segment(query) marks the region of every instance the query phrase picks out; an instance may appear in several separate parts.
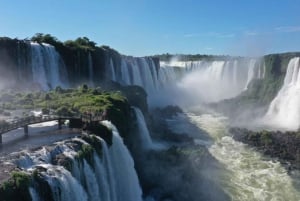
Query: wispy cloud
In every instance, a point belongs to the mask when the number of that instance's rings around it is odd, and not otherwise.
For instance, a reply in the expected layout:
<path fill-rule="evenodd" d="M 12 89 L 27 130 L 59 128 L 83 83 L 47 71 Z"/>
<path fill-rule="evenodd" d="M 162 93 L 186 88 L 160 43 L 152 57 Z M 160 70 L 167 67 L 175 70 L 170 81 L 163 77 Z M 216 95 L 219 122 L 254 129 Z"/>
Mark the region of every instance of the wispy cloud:
<path fill-rule="evenodd" d="M 250 30 L 246 31 L 245 30 L 244 35 L 249 36 L 255 36 L 260 34 L 256 31 L 248 31 Z"/>
<path fill-rule="evenodd" d="M 184 37 L 188 38 L 195 37 L 199 36 L 201 34 L 197 33 L 187 33 L 189 34 L 184 34 Z"/>
<path fill-rule="evenodd" d="M 295 32 L 300 32 L 300 26 L 279 26 L 281 27 L 277 27 L 276 26 L 275 31 L 280 32 L 288 33 Z"/>
<path fill-rule="evenodd" d="M 214 32 L 210 32 L 206 34 L 209 36 L 211 36 L 219 38 L 232 38 L 236 36 L 236 34 L 232 33 L 228 33 Z"/>
<path fill-rule="evenodd" d="M 209 32 L 205 33 L 190 33 L 182 35 L 186 38 L 190 38 L 195 37 L 205 36 L 220 38 L 232 38 L 236 36 L 237 35 L 233 33 L 229 33 L 213 32 Z"/>

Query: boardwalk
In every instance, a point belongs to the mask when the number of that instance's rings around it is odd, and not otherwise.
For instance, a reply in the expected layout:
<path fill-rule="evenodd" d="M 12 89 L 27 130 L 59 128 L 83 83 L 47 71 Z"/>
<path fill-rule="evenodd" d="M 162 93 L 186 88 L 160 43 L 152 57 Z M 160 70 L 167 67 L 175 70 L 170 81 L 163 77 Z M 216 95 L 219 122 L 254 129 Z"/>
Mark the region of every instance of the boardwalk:
<path fill-rule="evenodd" d="M 104 113 L 99 115 L 85 114 L 81 114 L 77 116 L 68 117 L 64 116 L 42 116 L 44 117 L 38 116 L 31 116 L 19 119 L 3 125 L 0 125 L 0 145 L 2 142 L 2 136 L 3 134 L 16 129 L 21 128 L 23 127 L 25 136 L 28 136 L 28 127 L 29 125 L 51 121 L 58 121 L 58 128 L 61 129 L 62 124 L 66 121 L 64 120 L 69 120 L 70 123 L 72 123 L 72 126 L 80 126 L 84 123 L 94 121 L 100 121 L 105 119 L 104 116 L 107 113 Z"/>
<path fill-rule="evenodd" d="M 0 143 L 2 143 L 2 136 L 3 134 L 16 129 L 21 128 L 23 127 L 25 136 L 28 136 L 28 126 L 32 124 L 43 123 L 43 122 L 54 121 L 58 121 L 58 128 L 60 129 L 65 120 L 81 120 L 81 122 L 83 118 L 82 116 L 78 117 L 68 117 L 50 116 L 45 116 L 41 117 L 33 116 L 28 116 L 30 117 L 21 118 L 15 121 L 13 121 L 4 125 L 0 126 Z"/>

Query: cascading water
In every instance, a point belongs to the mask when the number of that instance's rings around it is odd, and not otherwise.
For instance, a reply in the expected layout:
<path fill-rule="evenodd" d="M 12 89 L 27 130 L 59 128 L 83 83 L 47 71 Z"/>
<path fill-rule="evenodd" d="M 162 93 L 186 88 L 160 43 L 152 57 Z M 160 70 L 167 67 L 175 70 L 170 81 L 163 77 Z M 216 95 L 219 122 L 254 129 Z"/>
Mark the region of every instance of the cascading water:
<path fill-rule="evenodd" d="M 243 89 L 247 90 L 248 88 L 248 86 L 252 80 L 255 76 L 255 70 L 256 60 L 252 59 L 251 58 L 249 65 L 247 79 L 245 86 L 245 88 Z"/>
<path fill-rule="evenodd" d="M 190 134 L 195 138 L 195 143 L 206 147 L 214 158 L 221 164 L 222 170 L 219 177 L 215 178 L 222 188 L 229 196 L 231 201 L 255 201 L 283 200 L 296 201 L 300 200 L 300 196 L 299 189 L 294 184 L 293 178 L 289 174 L 285 168 L 278 162 L 276 162 L 269 158 L 263 156 L 258 152 L 244 144 L 234 140 L 228 132 L 228 123 L 226 118 L 217 114 L 210 114 L 203 112 L 199 115 L 199 111 L 193 109 L 182 116 L 177 117 L 168 123 L 174 132 L 182 133 L 183 132 Z M 194 127 L 195 126 L 201 129 L 201 130 L 197 132 Z M 206 174 L 210 175 L 209 170 Z M 189 133 L 189 131 L 193 131 L 193 133 Z"/>
<path fill-rule="evenodd" d="M 45 89 L 49 89 L 49 84 L 48 86 L 46 75 L 43 57 L 42 54 L 42 49 L 39 43 L 31 43 L 31 52 L 32 58 L 31 56 L 32 62 L 32 72 L 33 82 L 40 84 L 42 89 L 47 90 Z"/>
<path fill-rule="evenodd" d="M 107 121 L 103 121 L 103 124 L 107 126 L 108 128 L 112 130 L 113 134 L 113 145 L 108 151 L 109 155 L 112 165 L 112 170 L 114 178 L 116 185 L 116 193 L 117 201 L 131 201 L 133 200 L 138 201 L 142 201 L 142 192 L 139 183 L 137 175 L 134 168 L 134 162 L 128 150 L 124 144 L 122 139 L 119 135 L 116 127 Z"/>
<path fill-rule="evenodd" d="M 68 84 L 68 77 L 66 71 L 65 66 L 59 55 L 53 46 L 46 44 L 41 44 L 33 42 L 30 43 L 31 51 L 31 62 L 32 74 L 33 82 L 39 84 L 43 90 L 47 90 L 59 86 L 66 87 Z"/>
<path fill-rule="evenodd" d="M 93 86 L 93 79 L 94 81 L 93 72 L 93 63 L 91 54 L 89 51 L 88 56 L 88 68 L 89 72 L 88 70 L 89 76 L 89 82 L 90 86 Z"/>
<path fill-rule="evenodd" d="M 126 85 L 131 85 L 132 83 L 130 76 L 129 68 L 127 62 L 125 62 L 125 59 L 122 59 L 121 62 L 121 67 L 120 67 L 122 78 L 122 83 Z"/>
<path fill-rule="evenodd" d="M 197 98 L 205 102 L 213 102 L 228 98 L 234 97 L 235 96 L 242 92 L 243 88 L 246 84 L 245 81 L 247 78 L 247 66 L 244 66 L 239 63 L 237 68 L 237 61 L 219 61 L 207 62 L 201 61 L 203 62 L 192 62 L 191 65 L 187 65 L 186 69 L 190 72 L 185 75 L 179 85 L 183 90 L 187 92 L 191 91 Z M 185 87 L 193 86 L 192 90 Z M 193 71 L 189 71 L 190 68 Z"/>
<path fill-rule="evenodd" d="M 292 58 L 289 62 L 283 85 L 277 95 L 273 100 L 270 105 L 268 110 L 263 120 L 266 124 L 275 127 L 283 129 L 296 130 L 300 127 L 300 86 L 300 61 L 299 63 L 300 57 L 295 57 L 297 58 Z"/>
<path fill-rule="evenodd" d="M 111 58 L 109 62 L 110 71 L 111 79 L 112 81 L 116 81 L 116 75 L 113 61 Z"/>
<path fill-rule="evenodd" d="M 274 200 L 291 200 L 296 201 L 300 200 L 300 187 L 296 185 L 297 181 L 293 174 L 289 174 L 285 168 L 278 162 L 264 156 L 248 146 L 234 140 L 228 130 L 229 125 L 226 118 L 217 114 L 208 113 L 198 104 L 204 99 L 208 102 L 224 99 L 226 97 L 234 97 L 249 87 L 252 79 L 263 79 L 266 73 L 265 64 L 258 60 L 250 59 L 248 60 L 242 60 L 205 62 L 205 61 L 174 62 L 174 64 L 168 64 L 164 63 L 165 66 L 175 66 L 185 69 L 186 74 L 179 83 L 183 89 L 182 92 L 191 91 L 190 97 L 195 100 L 193 109 L 181 116 L 176 117 L 168 122 L 169 126 L 174 132 L 190 134 L 198 145 L 206 146 L 212 156 L 221 164 L 223 168 L 219 177 L 215 178 L 225 192 L 230 196 L 230 200 L 238 201 L 257 200 L 261 201 Z M 271 104 L 267 116 L 267 121 L 272 121 L 275 116 L 276 124 L 282 125 L 286 120 L 290 121 L 289 127 L 296 124 L 295 128 L 299 128 L 300 110 L 299 104 L 300 100 L 299 92 L 300 86 L 300 58 L 292 58 L 289 64 L 283 87 Z M 201 91 L 203 92 L 199 97 L 197 91 Z M 227 89 L 231 89 L 233 91 L 221 92 Z M 200 129 L 195 131 L 195 126 Z"/>
<path fill-rule="evenodd" d="M 140 109 L 136 107 L 133 107 L 134 110 L 136 115 L 137 120 L 137 124 L 140 141 L 142 145 L 143 149 L 149 149 L 153 147 L 152 144 L 152 140 L 149 133 L 144 117 L 144 116 Z"/>
<path fill-rule="evenodd" d="M 111 57 L 109 62 L 108 69 L 109 75 L 111 80 L 116 81 L 124 85 L 137 85 L 142 87 L 146 90 L 149 95 L 151 95 L 157 92 L 160 86 L 157 74 L 157 70 L 152 58 L 143 57 L 137 58 L 126 56 L 120 56 L 120 67 L 118 62 L 114 63 Z"/>
<path fill-rule="evenodd" d="M 199 60 L 201 61 L 183 61 L 161 62 L 161 66 L 167 67 L 171 67 L 171 66 L 185 69 L 185 73 L 183 74 L 181 82 L 178 83 L 179 89 L 188 95 L 192 96 L 205 102 L 215 102 L 220 100 L 237 96 L 239 94 L 248 87 L 249 83 L 254 79 L 262 79 L 261 71 L 261 67 L 259 59 L 241 59 L 239 60 L 209 61 Z M 191 94 L 187 94 L 190 90 Z"/>
<path fill-rule="evenodd" d="M 38 172 L 40 180 L 38 181 L 33 178 L 33 185 L 29 189 L 30 195 L 34 201 L 44 200 L 45 194 L 41 193 L 38 184 L 41 179 L 49 184 L 51 196 L 55 201 L 133 201 L 142 201 L 142 193 L 134 167 L 134 163 L 129 152 L 124 144 L 115 127 L 109 121 L 104 121 L 101 123 L 109 128 L 112 132 L 112 144 L 109 148 L 105 141 L 97 136 L 89 136 L 87 140 L 77 138 L 57 143 L 54 148 L 43 148 L 32 153 L 26 153 L 25 151 L 15 163 L 25 171 L 31 173 Z M 70 161 L 66 167 L 52 162 L 59 158 L 65 158 L 64 161 Z M 94 150 L 93 145 L 89 144 L 91 140 L 101 148 L 101 152 Z M 76 144 L 86 148 L 78 151 Z M 80 156 L 80 151 L 83 154 Z"/>

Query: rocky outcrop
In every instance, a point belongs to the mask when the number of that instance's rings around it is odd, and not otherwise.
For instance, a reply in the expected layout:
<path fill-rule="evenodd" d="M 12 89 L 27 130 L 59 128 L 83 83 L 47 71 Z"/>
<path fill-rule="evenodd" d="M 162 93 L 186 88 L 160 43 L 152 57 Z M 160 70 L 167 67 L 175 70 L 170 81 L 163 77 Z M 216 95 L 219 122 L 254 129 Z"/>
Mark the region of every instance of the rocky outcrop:
<path fill-rule="evenodd" d="M 233 135 L 233 138 L 237 140 L 255 147 L 264 154 L 273 158 L 276 158 L 289 169 L 300 169 L 300 132 L 291 132 L 269 131 L 253 131 L 245 129 L 239 128 L 231 128 L 230 130 Z"/>
<path fill-rule="evenodd" d="M 145 156 L 143 166 L 139 171 L 141 184 L 146 195 L 149 195 L 158 200 L 187 201 L 197 201 L 201 200 L 212 201 L 223 201 L 230 200 L 226 193 L 222 191 L 220 187 L 206 176 L 208 167 L 213 164 L 217 167 L 217 163 L 209 153 L 206 148 L 189 144 L 191 145 L 178 147 L 174 146 L 166 150 L 152 151 Z M 216 171 L 214 174 L 218 174 Z"/>

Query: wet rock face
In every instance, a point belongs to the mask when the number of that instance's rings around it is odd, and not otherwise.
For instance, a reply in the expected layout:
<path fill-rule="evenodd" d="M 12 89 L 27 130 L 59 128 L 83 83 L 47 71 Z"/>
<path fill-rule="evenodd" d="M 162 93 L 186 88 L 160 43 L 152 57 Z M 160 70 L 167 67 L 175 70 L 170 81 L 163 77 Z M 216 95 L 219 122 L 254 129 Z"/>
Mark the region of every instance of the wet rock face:
<path fill-rule="evenodd" d="M 53 164 L 65 167 L 67 170 L 71 170 L 72 168 L 72 160 L 63 154 L 58 154 L 60 155 L 56 155 L 53 160 Z"/>
<path fill-rule="evenodd" d="M 170 118 L 175 116 L 181 113 L 183 113 L 182 109 L 178 106 L 174 105 L 171 105 L 167 106 L 161 109 L 156 109 L 154 112 L 161 116 L 165 118 Z"/>
<path fill-rule="evenodd" d="M 206 168 L 211 167 L 211 163 L 217 164 L 208 152 L 206 148 L 194 145 L 180 147 L 174 146 L 166 150 L 157 151 L 153 151 L 147 154 L 143 167 L 140 171 L 141 179 L 141 184 L 146 194 L 149 194 L 157 200 L 189 201 L 210 200 L 219 201 L 217 200 L 224 201 L 229 200 L 228 196 L 214 183 L 208 179 L 207 175 L 203 175 L 208 172 Z M 219 192 L 214 195 L 207 191 L 208 185 L 210 189 L 215 189 L 210 192 Z"/>
<path fill-rule="evenodd" d="M 9 163 L 3 162 L 5 161 L 0 161 L 1 166 L 0 167 L 0 185 L 5 181 L 7 181 L 10 177 L 10 173 L 15 170 L 17 169 L 16 165 Z"/>
<path fill-rule="evenodd" d="M 281 163 L 285 165 L 289 169 L 300 169 L 300 132 L 291 132 L 269 131 L 262 131 L 256 132 L 245 129 L 239 128 L 231 128 L 230 130 L 233 135 L 234 139 L 250 145 L 256 147 L 263 153 L 274 158 L 278 158 Z"/>

